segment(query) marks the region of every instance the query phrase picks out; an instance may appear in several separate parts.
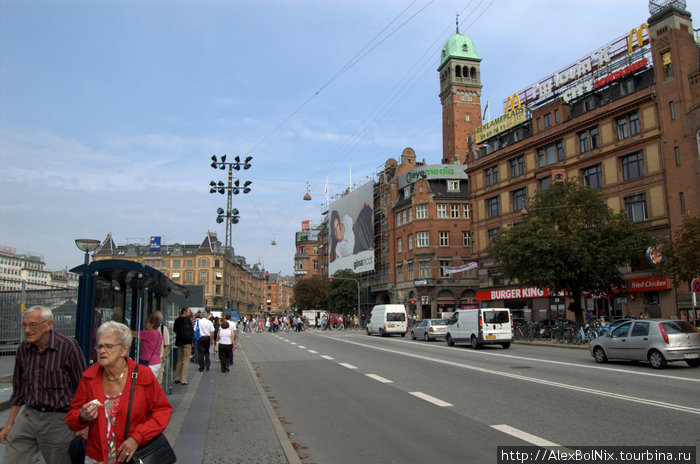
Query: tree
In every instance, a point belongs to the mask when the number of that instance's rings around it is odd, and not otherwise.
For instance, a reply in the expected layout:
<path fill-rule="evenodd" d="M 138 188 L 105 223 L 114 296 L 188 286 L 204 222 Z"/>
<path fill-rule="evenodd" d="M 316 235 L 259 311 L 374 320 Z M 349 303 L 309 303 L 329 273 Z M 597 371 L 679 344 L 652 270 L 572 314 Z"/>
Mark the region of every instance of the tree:
<path fill-rule="evenodd" d="M 563 292 L 572 298 L 569 309 L 574 312 L 577 321 L 583 321 L 582 295 L 603 295 L 626 286 L 621 269 L 630 260 L 639 256 L 652 241 L 648 234 L 629 222 L 624 213 L 615 214 L 607 205 L 600 194 L 572 179 L 555 183 L 548 189 L 538 191 L 532 199 L 522 225 L 506 229 L 488 244 L 487 251 L 508 278 L 516 278 L 523 284 L 549 289 L 556 293 Z"/>
<path fill-rule="evenodd" d="M 299 310 L 316 310 L 325 308 L 326 297 L 325 282 L 318 278 L 307 278 L 298 280 L 294 286 L 293 305 Z"/>
<path fill-rule="evenodd" d="M 695 278 L 700 277 L 700 216 L 693 216 L 687 215 L 684 219 L 676 233 L 672 242 L 668 240 L 662 240 L 659 245 L 659 250 L 663 259 L 658 270 L 660 273 L 670 276 L 677 288 L 681 283 L 688 282 Z"/>
<path fill-rule="evenodd" d="M 335 273 L 332 278 L 332 282 L 329 282 L 328 291 L 329 305 L 333 312 L 340 313 L 354 313 L 357 311 L 358 285 L 360 280 L 360 276 L 350 270 L 340 270 Z"/>

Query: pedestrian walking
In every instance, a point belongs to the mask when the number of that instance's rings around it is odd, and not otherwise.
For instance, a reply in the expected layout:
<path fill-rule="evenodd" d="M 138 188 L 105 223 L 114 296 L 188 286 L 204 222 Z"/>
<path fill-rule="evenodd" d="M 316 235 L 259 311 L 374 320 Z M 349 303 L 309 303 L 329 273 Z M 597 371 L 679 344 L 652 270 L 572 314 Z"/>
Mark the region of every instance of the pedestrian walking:
<path fill-rule="evenodd" d="M 179 317 L 175 320 L 173 328 L 176 338 L 176 344 L 178 352 L 178 358 L 175 375 L 175 382 L 183 385 L 187 385 L 187 370 L 190 357 L 192 350 L 192 342 L 194 338 L 194 331 L 190 320 L 191 312 L 190 307 L 183 307 L 180 311 Z"/>
<path fill-rule="evenodd" d="M 169 331 L 164 322 L 163 315 L 161 311 L 154 311 L 152 314 L 158 318 L 160 327 L 159 329 L 162 337 L 162 341 L 161 362 L 159 370 L 157 375 L 158 383 L 162 385 L 162 380 L 164 372 L 168 362 L 170 347 L 170 335 Z"/>
<path fill-rule="evenodd" d="M 4 462 L 14 464 L 30 464 L 36 452 L 40 452 L 46 464 L 70 464 L 69 446 L 76 435 L 66 425 L 65 416 L 87 364 L 76 340 L 57 333 L 53 329 L 54 318 L 51 310 L 43 306 L 34 306 L 26 310 L 22 318 L 22 323 L 25 339 L 20 345 L 16 354 L 10 412 L 6 424 L 0 431 L 0 443 L 5 445 Z M 85 429 L 85 423 L 73 430 Z M 23 405 L 23 413 L 19 414 Z"/>
<path fill-rule="evenodd" d="M 199 372 L 203 372 L 204 370 L 209 371 L 211 362 L 210 359 L 210 347 L 214 344 L 214 339 L 213 337 L 215 328 L 212 322 L 207 317 L 201 317 L 198 322 L 200 337 L 197 343 L 198 347 L 199 363 Z"/>
<path fill-rule="evenodd" d="M 143 365 L 148 366 L 156 377 L 156 379 L 161 366 L 161 357 L 163 342 L 163 338 L 160 332 L 160 322 L 158 317 L 152 313 L 146 321 L 144 330 L 136 331 L 132 330 L 132 337 L 139 338 L 140 344 L 138 363 Z"/>
<path fill-rule="evenodd" d="M 235 333 L 234 329 L 227 320 L 223 320 L 217 334 L 218 350 L 220 359 L 221 371 L 225 373 L 230 371 L 230 366 L 232 363 L 234 347 Z"/>

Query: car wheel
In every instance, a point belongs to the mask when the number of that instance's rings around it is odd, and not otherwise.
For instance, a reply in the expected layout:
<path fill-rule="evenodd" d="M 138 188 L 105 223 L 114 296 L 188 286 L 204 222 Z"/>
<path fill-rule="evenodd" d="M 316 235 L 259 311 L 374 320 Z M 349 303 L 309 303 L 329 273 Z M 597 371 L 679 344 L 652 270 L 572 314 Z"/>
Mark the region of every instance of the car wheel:
<path fill-rule="evenodd" d="M 505 342 L 501 344 L 504 349 L 508 349 L 510 347 L 511 343 L 509 342 Z"/>
<path fill-rule="evenodd" d="M 371 335 L 371 333 L 369 327 L 366 328 L 367 334 L 367 335 Z"/>
<path fill-rule="evenodd" d="M 387 335 L 386 331 L 384 329 L 380 329 L 380 334 L 382 337 L 386 337 Z"/>
<path fill-rule="evenodd" d="M 414 332 L 412 330 L 411 333 L 411 338 L 412 340 L 416 340 L 416 337 Z"/>
<path fill-rule="evenodd" d="M 472 335 L 471 340 L 471 345 L 472 349 L 478 349 L 479 347 L 479 345 L 476 336 Z"/>
<path fill-rule="evenodd" d="M 405 337 L 406 333 L 407 332 L 403 332 L 402 334 L 401 332 L 401 337 Z"/>
<path fill-rule="evenodd" d="M 424 339 L 426 342 L 430 341 L 429 334 L 426 332 L 424 335 Z"/>
<path fill-rule="evenodd" d="M 446 343 L 447 341 L 448 346 L 454 346 L 454 342 L 450 334 L 447 334 L 446 339 Z"/>
<path fill-rule="evenodd" d="M 662 354 L 658 350 L 653 350 L 648 354 L 648 359 L 654 369 L 661 369 L 666 368 L 667 362 Z"/>
<path fill-rule="evenodd" d="M 690 367 L 700 367 L 700 359 L 690 359 L 686 360 L 686 362 Z"/>
<path fill-rule="evenodd" d="M 599 346 L 594 349 L 593 356 L 596 362 L 599 363 L 605 363 L 609 360 L 608 359 L 602 347 Z"/>

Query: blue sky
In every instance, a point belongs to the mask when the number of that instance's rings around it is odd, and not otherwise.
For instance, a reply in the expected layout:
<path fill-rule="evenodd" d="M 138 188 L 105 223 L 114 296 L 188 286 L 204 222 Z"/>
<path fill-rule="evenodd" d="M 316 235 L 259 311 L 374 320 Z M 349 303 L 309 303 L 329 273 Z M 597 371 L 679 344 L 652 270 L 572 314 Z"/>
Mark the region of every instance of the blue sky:
<path fill-rule="evenodd" d="M 455 31 L 455 13 L 460 11 L 460 32 L 472 38 L 482 59 L 482 103 L 490 100 L 491 118 L 500 115 L 504 98 L 586 55 L 648 20 L 648 1 L 639 0 L 556 1 L 552 0 L 357 0 L 342 2 L 323 0 L 0 0 L 0 244 L 43 256 L 50 269 L 70 268 L 83 262 L 74 238 L 104 239 L 110 231 L 117 243 L 147 243 L 151 235 L 163 236 L 163 243 L 199 243 L 211 229 L 224 241 L 224 226 L 215 222 L 217 207 L 225 207 L 225 196 L 208 194 L 209 181 L 226 181 L 226 173 L 209 167 L 211 155 L 253 156 L 252 167 L 237 178 L 252 181 L 252 193 L 233 197 L 242 219 L 233 229 L 233 247 L 251 263 L 261 262 L 268 271 L 293 275 L 294 235 L 303 221 L 320 222 L 326 178 L 331 196 L 372 177 L 386 160 L 410 146 L 431 165 L 439 163 L 442 156 L 441 112 L 437 69 L 441 47 Z M 687 10 L 700 13 L 700 0 L 687 0 Z M 308 184 L 313 200 L 302 201 Z"/>

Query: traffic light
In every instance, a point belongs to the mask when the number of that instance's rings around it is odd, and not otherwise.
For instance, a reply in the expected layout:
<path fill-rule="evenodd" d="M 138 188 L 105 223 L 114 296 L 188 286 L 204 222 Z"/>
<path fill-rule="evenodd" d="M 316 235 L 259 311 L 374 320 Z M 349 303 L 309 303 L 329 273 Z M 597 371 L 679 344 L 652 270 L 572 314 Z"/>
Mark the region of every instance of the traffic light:
<path fill-rule="evenodd" d="M 269 272 L 266 271 L 265 276 L 266 282 L 270 281 L 269 280 Z"/>
<path fill-rule="evenodd" d="M 333 279 L 334 278 L 330 278 L 328 279 L 329 283 L 332 283 Z"/>

